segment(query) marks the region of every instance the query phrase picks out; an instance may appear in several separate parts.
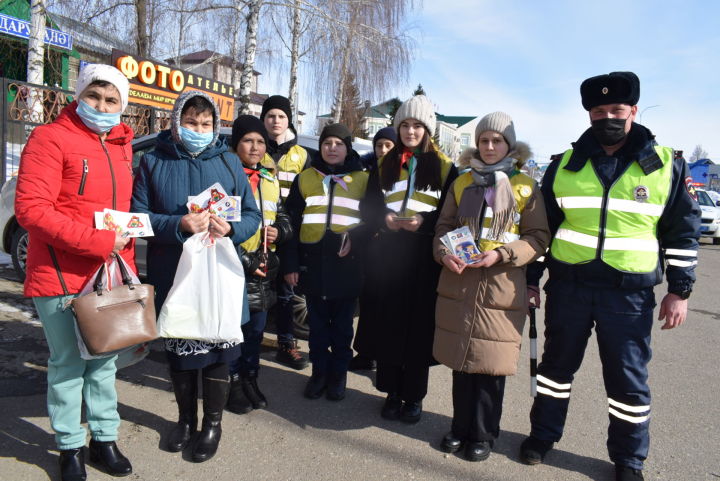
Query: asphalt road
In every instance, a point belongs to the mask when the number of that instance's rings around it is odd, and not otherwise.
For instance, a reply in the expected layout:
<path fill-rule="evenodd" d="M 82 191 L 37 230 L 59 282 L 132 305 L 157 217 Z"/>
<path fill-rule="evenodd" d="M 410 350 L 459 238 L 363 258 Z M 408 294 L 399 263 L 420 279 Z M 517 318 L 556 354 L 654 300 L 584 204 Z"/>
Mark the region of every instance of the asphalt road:
<path fill-rule="evenodd" d="M 476 464 L 439 451 L 438 444 L 451 422 L 450 371 L 441 365 L 431 370 L 430 390 L 421 422 L 413 427 L 384 420 L 378 415 L 384 398 L 373 389 L 371 377 L 350 373 L 348 397 L 342 403 L 303 399 L 302 390 L 311 370 L 293 371 L 274 363 L 272 351 L 263 353 L 260 383 L 269 400 L 269 409 L 241 416 L 225 413 L 223 438 L 217 456 L 209 462 L 194 465 L 185 454 L 168 453 L 161 448 L 176 417 L 175 404 L 159 345 L 143 363 L 118 372 L 119 409 L 122 419 L 120 446 L 134 464 L 131 480 L 192 480 L 196 481 L 275 480 L 613 480 L 613 468 L 606 453 L 607 408 L 595 343 L 592 339 L 582 367 L 575 381 L 565 436 L 543 465 L 528 467 L 518 461 L 518 446 L 529 430 L 528 412 L 530 408 L 528 359 L 526 342 L 518 375 L 508 379 L 501 436 L 490 459 Z M 653 393 L 650 455 L 644 472 L 647 480 L 720 480 L 720 387 L 718 345 L 720 341 L 720 247 L 703 242 L 699 256 L 698 282 L 691 300 L 688 322 L 673 331 L 660 331 L 658 322 L 654 333 L 650 380 Z M 46 349 L 39 323 L 32 319 L 32 305 L 21 297 L 21 287 L 7 268 L 0 269 L 0 480 L 58 480 L 55 445 L 46 415 L 45 396 Z M 90 480 L 115 479 L 89 466 Z M 542 313 L 538 315 L 539 328 L 542 332 Z"/>

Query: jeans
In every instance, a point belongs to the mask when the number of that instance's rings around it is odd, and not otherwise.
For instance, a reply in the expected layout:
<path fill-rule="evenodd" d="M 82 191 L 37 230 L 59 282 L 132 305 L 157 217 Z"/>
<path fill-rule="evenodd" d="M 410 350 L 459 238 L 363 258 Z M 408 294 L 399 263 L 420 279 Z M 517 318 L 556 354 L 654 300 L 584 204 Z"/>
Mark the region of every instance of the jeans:
<path fill-rule="evenodd" d="M 243 341 L 241 344 L 241 355 L 229 364 L 230 374 L 234 374 L 238 373 L 242 376 L 248 376 L 250 372 L 256 372 L 259 370 L 260 348 L 266 323 L 267 315 L 267 311 L 250 312 L 249 321 L 242 325 Z"/>

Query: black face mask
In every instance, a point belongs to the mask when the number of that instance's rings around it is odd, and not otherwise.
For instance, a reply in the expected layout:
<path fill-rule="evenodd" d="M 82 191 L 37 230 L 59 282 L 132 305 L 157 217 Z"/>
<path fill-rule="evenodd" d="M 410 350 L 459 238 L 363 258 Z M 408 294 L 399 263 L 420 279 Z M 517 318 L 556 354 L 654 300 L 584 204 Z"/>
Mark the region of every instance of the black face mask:
<path fill-rule="evenodd" d="M 591 128 L 597 140 L 604 146 L 613 146 L 624 140 L 627 134 L 624 129 L 627 119 L 611 118 L 602 118 L 604 119 L 593 120 L 591 123 Z"/>

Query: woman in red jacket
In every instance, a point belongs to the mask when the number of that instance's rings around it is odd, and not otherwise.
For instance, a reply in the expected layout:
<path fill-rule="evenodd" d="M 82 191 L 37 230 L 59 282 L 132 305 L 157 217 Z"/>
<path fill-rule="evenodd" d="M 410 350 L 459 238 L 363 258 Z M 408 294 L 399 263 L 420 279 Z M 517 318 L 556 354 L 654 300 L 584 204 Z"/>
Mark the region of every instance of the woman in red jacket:
<path fill-rule="evenodd" d="M 119 119 L 128 102 L 128 82 L 124 75 L 112 66 L 91 64 L 80 72 L 77 82 L 76 101 L 67 106 L 53 123 L 35 128 L 22 153 L 16 193 L 15 211 L 17 220 L 30 234 L 24 291 L 26 296 L 32 297 L 42 324 L 50 351 L 48 366 L 48 411 L 60 453 L 59 460 L 63 481 L 86 480 L 84 453 L 87 432 L 81 424 L 81 410 L 84 399 L 86 417 L 92 438 L 89 446 L 90 458 L 115 477 L 132 473 L 131 463 L 119 451 L 115 442 L 120 422 L 115 388 L 116 356 L 83 361 L 78 350 L 72 311 L 65 308 L 66 302 L 75 297 L 104 261 L 114 254 L 119 254 L 134 269 L 134 244 L 110 230 L 99 230 L 94 227 L 94 213 L 107 208 L 129 212 L 132 187 L 131 150 L 132 130 Z"/>

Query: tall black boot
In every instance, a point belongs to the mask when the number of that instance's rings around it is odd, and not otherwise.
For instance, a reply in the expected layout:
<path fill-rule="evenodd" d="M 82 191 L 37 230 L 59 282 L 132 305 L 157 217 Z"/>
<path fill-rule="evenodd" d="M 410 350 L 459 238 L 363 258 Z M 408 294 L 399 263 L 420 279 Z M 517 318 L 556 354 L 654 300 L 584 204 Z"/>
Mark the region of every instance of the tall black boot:
<path fill-rule="evenodd" d="M 215 455 L 220 441 L 222 430 L 221 426 L 222 414 L 228 398 L 230 384 L 228 378 L 222 379 L 207 377 L 203 375 L 203 415 L 202 427 L 192 451 L 192 460 L 195 462 L 203 462 L 209 460 Z"/>
<path fill-rule="evenodd" d="M 257 371 L 248 371 L 241 379 L 242 390 L 254 409 L 263 409 L 267 408 L 267 401 L 262 392 L 261 392 L 257 383 L 258 373 Z"/>
<path fill-rule="evenodd" d="M 245 414 L 250 412 L 253 410 L 253 406 L 244 392 L 244 383 L 239 374 L 231 374 L 229 395 L 226 407 L 227 410 L 236 414 Z"/>
<path fill-rule="evenodd" d="M 169 436 L 167 444 L 167 449 L 171 452 L 178 452 L 183 450 L 187 445 L 191 437 L 197 431 L 197 401 L 198 397 L 197 384 L 197 370 L 188 370 L 186 371 L 171 371 L 170 375 L 177 404 L 179 413 L 178 423 L 173 429 Z"/>

